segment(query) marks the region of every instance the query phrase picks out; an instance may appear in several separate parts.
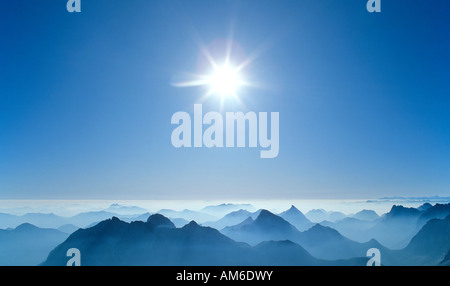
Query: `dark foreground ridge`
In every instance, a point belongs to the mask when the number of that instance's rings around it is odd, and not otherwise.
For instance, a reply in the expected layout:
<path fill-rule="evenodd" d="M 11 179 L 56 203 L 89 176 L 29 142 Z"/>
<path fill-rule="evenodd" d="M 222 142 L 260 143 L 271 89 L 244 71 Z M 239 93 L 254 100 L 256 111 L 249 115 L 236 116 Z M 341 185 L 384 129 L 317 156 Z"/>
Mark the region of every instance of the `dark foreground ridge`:
<path fill-rule="evenodd" d="M 336 261 L 329 261 L 317 259 L 310 255 L 303 247 L 290 241 L 269 241 L 261 243 L 254 247 L 247 244 L 234 241 L 213 228 L 199 226 L 194 220 L 181 228 L 175 228 L 168 219 L 160 215 L 153 215 L 145 222 L 135 222 L 129 223 L 122 221 L 115 217 L 104 221 L 91 228 L 78 230 L 50 253 L 47 259 L 42 265 L 46 266 L 55 265 L 65 265 L 70 258 L 66 256 L 68 248 L 79 248 L 81 255 L 81 264 L 85 266 L 92 265 L 110 266 L 115 265 L 131 266 L 136 265 L 149 266 L 260 266 L 278 265 L 282 266 L 295 265 L 363 265 L 367 259 L 356 259 Z"/>

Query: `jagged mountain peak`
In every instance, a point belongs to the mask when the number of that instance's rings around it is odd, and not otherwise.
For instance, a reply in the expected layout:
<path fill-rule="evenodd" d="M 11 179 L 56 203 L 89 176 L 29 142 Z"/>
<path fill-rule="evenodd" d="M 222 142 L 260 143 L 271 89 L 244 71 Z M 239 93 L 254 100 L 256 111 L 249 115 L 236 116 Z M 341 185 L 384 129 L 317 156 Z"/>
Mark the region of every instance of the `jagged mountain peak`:
<path fill-rule="evenodd" d="M 386 215 L 387 218 L 406 217 L 416 217 L 420 215 L 421 213 L 421 211 L 415 208 L 410 207 L 412 208 L 405 207 L 401 205 L 393 205 L 393 206 L 389 212 Z"/>
<path fill-rule="evenodd" d="M 253 223 L 260 226 L 276 225 L 280 227 L 285 226 L 291 226 L 292 228 L 292 225 L 281 217 L 274 214 L 267 210 L 261 210 L 260 214 L 258 216 L 254 221 Z"/>

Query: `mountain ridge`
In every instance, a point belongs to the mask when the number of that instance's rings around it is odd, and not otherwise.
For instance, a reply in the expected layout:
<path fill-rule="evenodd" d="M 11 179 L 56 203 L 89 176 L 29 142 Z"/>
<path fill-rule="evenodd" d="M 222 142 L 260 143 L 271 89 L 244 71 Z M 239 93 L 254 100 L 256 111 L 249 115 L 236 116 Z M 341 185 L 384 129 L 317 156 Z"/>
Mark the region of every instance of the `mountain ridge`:
<path fill-rule="evenodd" d="M 68 239 L 51 251 L 47 258 L 41 265 L 64 265 L 68 259 L 65 255 L 68 248 L 74 247 L 79 249 L 82 255 L 82 265 L 174 265 L 178 266 L 199 265 L 203 266 L 212 265 L 297 265 L 353 265 L 355 260 L 328 261 L 315 258 L 309 252 L 299 245 L 291 241 L 265 241 L 253 247 L 245 243 L 237 242 L 210 227 L 203 227 L 193 220 L 181 228 L 159 227 L 150 223 L 140 221 L 130 223 L 124 222 L 114 217 L 100 223 L 89 229 L 80 229 L 67 238 Z M 273 219 L 271 214 L 263 213 L 261 219 Z M 147 221 L 155 221 L 150 217 Z M 156 220 L 161 222 L 161 217 Z"/>

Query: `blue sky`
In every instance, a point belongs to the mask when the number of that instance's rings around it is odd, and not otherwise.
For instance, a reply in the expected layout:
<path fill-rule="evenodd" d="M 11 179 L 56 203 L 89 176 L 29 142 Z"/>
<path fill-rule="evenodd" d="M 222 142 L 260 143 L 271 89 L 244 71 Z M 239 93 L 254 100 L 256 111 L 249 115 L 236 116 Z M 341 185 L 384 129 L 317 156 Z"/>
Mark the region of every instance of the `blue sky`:
<path fill-rule="evenodd" d="M 450 195 L 450 47 L 449 1 L 382 1 L 382 13 L 371 14 L 366 11 L 366 1 L 309 0 L 289 1 L 257 0 L 245 1 L 146 1 L 142 0 L 124 1 L 82 1 L 82 14 L 68 14 L 63 3 L 52 1 L 10 1 L 0 2 L 0 199 L 289 199 L 374 198 L 388 196 Z M 171 115 L 178 111 L 191 112 L 204 91 L 201 87 L 177 88 L 170 84 L 179 73 L 198 72 L 201 55 L 198 44 L 200 38 L 206 46 L 231 38 L 241 50 L 240 56 L 259 55 L 245 71 L 247 76 L 261 85 L 257 88 L 245 88 L 240 94 L 243 105 L 226 102 L 221 111 L 280 112 L 280 153 L 276 159 L 259 159 L 259 149 L 175 149 L 171 144 Z M 212 98 L 203 103 L 204 111 L 220 111 L 219 100 Z"/>

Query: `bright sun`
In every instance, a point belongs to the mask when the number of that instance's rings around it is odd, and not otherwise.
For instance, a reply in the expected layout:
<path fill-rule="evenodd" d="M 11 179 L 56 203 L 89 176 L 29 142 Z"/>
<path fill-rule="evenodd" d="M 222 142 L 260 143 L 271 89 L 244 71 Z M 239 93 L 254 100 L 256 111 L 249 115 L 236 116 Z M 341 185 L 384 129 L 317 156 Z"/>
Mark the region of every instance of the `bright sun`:
<path fill-rule="evenodd" d="M 208 94 L 217 94 L 221 96 L 221 97 L 236 96 L 238 88 L 244 84 L 244 83 L 239 73 L 239 69 L 234 69 L 227 64 L 223 66 L 219 66 L 215 67 L 212 75 L 208 77 L 207 81 L 210 89 Z"/>
<path fill-rule="evenodd" d="M 206 93 L 198 100 L 203 101 L 211 97 L 219 98 L 221 104 L 229 100 L 238 102 L 239 104 L 242 103 L 240 98 L 245 92 L 242 87 L 258 87 L 257 83 L 249 82 L 247 78 L 248 72 L 244 71 L 260 53 L 256 53 L 246 58 L 240 57 L 241 61 L 237 63 L 231 60 L 232 48 L 232 40 L 226 44 L 226 52 L 221 64 L 220 65 L 216 59 L 215 60 L 208 49 L 201 44 L 199 44 L 203 55 L 209 65 L 208 72 L 204 73 L 196 74 L 187 73 L 178 75 L 178 79 L 173 81 L 172 85 L 179 87 L 186 87 L 201 86 L 206 88 Z"/>

